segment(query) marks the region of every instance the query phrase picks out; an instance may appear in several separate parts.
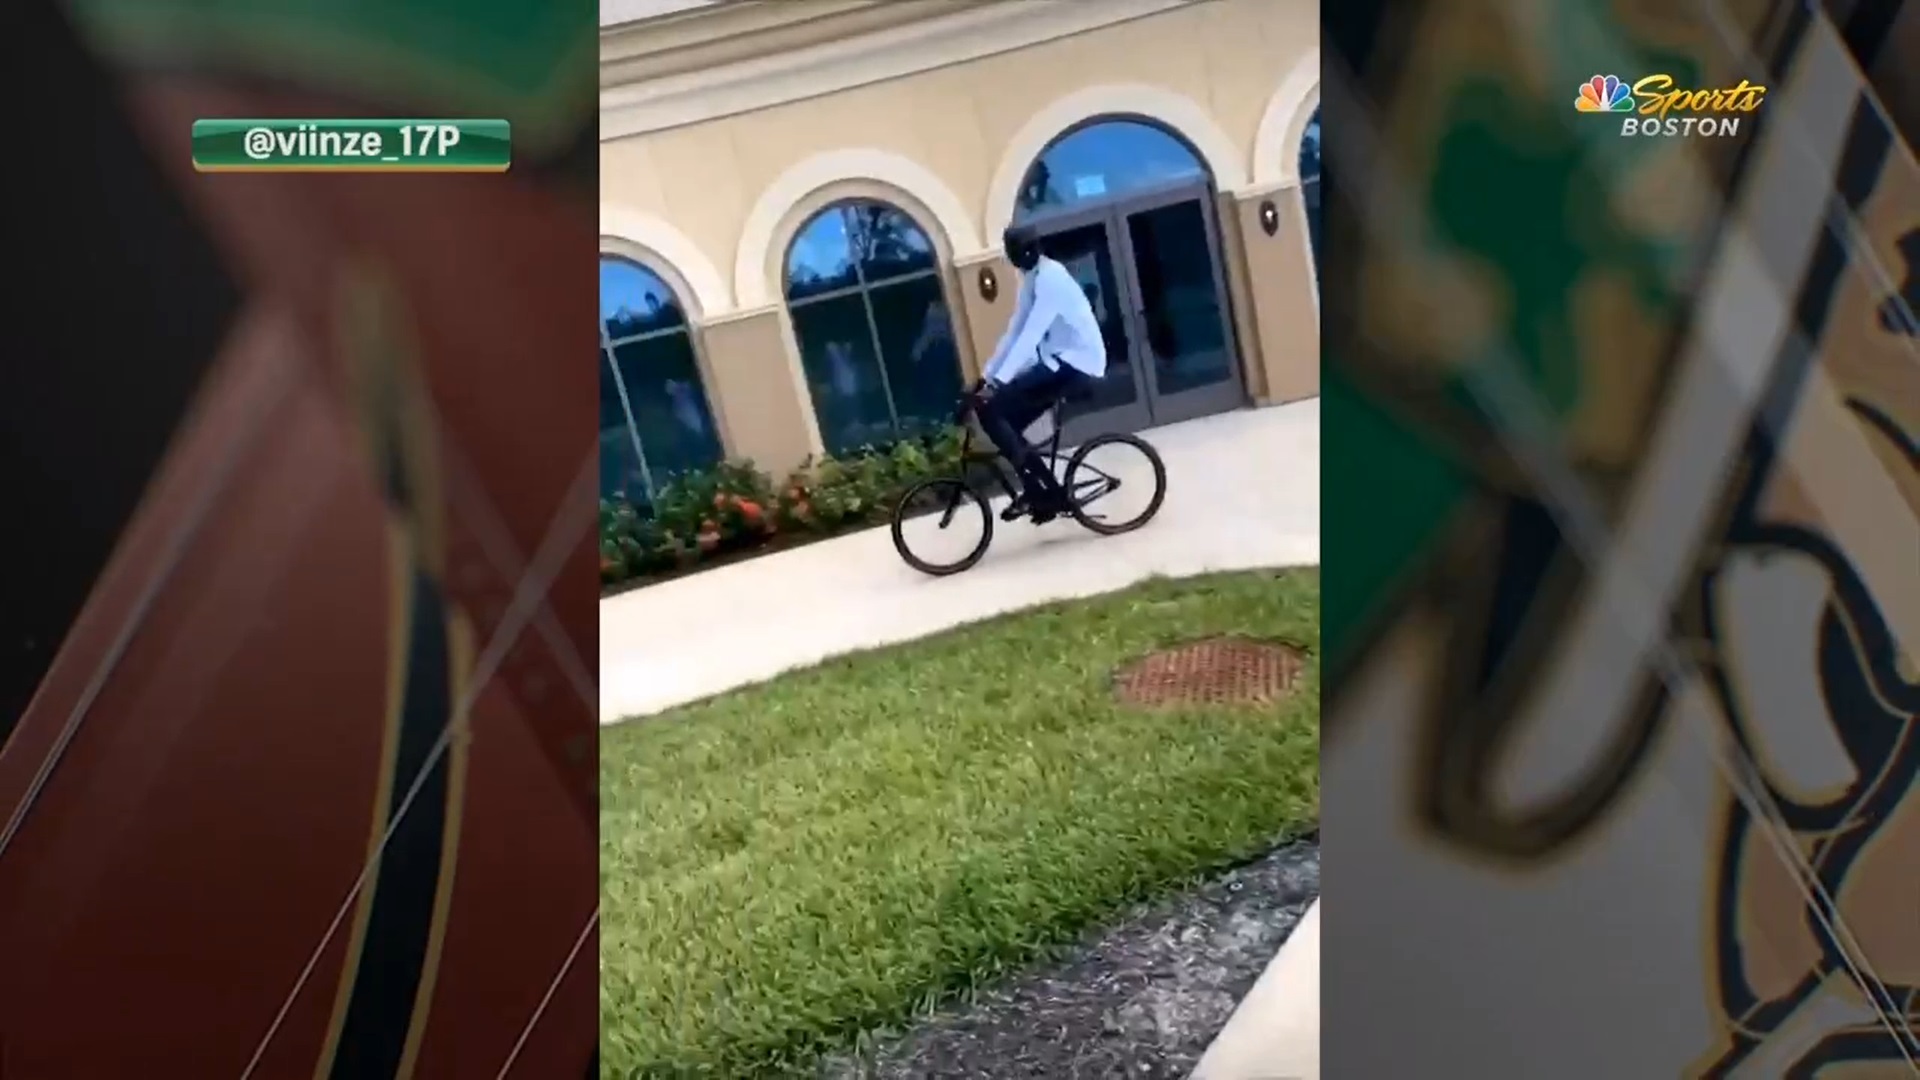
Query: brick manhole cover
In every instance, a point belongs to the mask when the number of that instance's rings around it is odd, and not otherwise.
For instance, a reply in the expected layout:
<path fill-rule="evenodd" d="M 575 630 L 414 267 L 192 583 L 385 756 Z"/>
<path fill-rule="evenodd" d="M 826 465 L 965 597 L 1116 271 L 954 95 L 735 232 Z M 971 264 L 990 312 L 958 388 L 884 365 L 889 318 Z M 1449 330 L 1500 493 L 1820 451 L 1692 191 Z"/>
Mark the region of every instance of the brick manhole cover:
<path fill-rule="evenodd" d="M 1305 665 L 1303 653 L 1292 646 L 1237 637 L 1218 637 L 1197 641 L 1155 652 L 1117 671 L 1114 684 L 1117 697 L 1125 704 L 1141 706 L 1192 704 L 1263 704 L 1277 701 L 1292 691 Z"/>

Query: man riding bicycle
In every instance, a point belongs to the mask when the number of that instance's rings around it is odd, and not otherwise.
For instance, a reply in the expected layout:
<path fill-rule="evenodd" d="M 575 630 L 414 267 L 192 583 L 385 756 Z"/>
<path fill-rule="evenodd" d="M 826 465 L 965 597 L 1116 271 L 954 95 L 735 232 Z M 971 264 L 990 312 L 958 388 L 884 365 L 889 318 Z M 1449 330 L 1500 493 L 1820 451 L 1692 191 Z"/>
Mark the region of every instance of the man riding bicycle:
<path fill-rule="evenodd" d="M 982 430 L 1019 473 L 1023 492 L 1007 515 L 1012 518 L 1025 509 L 1037 525 L 1068 511 L 1068 497 L 1041 454 L 1026 440 L 1025 431 L 1067 395 L 1085 390 L 1105 375 L 1107 363 L 1105 344 L 1100 325 L 1081 286 L 1061 263 L 1040 253 L 1036 231 L 1017 224 L 1004 231 L 1003 244 L 1010 263 L 1021 272 L 1021 286 L 1013 315 L 973 393 Z"/>

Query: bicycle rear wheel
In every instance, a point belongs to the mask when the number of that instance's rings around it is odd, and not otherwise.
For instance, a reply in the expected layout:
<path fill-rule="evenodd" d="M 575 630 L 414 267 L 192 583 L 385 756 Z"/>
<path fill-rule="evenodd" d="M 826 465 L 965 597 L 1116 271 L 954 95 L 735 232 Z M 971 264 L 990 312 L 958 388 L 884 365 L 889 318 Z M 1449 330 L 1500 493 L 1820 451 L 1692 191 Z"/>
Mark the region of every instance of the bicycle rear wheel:
<path fill-rule="evenodd" d="M 1166 469 L 1156 450 L 1141 438 L 1128 434 L 1103 434 L 1078 447 L 1069 460 L 1062 483 L 1070 496 L 1070 514 L 1079 524 L 1101 535 L 1113 535 L 1139 529 L 1156 515 L 1163 504 L 1166 490 Z"/>
<path fill-rule="evenodd" d="M 988 502 L 972 487 L 959 478 L 942 477 L 923 481 L 906 490 L 894 508 L 890 528 L 893 544 L 900 557 L 912 568 L 932 576 L 946 576 L 969 569 L 983 557 L 991 542 L 994 527 Z"/>

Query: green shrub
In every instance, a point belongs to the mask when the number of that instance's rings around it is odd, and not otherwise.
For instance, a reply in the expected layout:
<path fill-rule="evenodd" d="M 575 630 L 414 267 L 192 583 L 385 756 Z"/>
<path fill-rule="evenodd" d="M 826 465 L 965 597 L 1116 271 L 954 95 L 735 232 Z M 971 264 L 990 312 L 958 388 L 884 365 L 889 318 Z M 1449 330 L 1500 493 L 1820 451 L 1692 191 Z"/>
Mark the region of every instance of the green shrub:
<path fill-rule="evenodd" d="M 750 462 L 736 461 L 675 476 L 644 506 L 623 498 L 603 499 L 600 505 L 601 575 L 604 586 L 655 576 L 728 553 L 762 548 L 779 536 L 792 534 L 824 536 L 885 521 L 905 488 L 929 476 L 956 474 L 960 467 L 961 429 L 941 427 L 885 445 L 807 461 L 778 483 Z"/>
<path fill-rule="evenodd" d="M 603 584 L 610 584 L 638 576 L 644 576 L 680 565 L 686 559 L 682 539 L 656 519 L 643 513 L 633 504 L 624 499 L 603 499 L 600 504 L 600 567 Z"/>
<path fill-rule="evenodd" d="M 748 462 L 727 462 L 708 470 L 685 473 L 672 478 L 655 496 L 650 516 L 675 537 L 690 538 L 697 553 L 710 555 L 762 545 L 770 534 L 768 508 L 774 496 L 771 481 Z"/>

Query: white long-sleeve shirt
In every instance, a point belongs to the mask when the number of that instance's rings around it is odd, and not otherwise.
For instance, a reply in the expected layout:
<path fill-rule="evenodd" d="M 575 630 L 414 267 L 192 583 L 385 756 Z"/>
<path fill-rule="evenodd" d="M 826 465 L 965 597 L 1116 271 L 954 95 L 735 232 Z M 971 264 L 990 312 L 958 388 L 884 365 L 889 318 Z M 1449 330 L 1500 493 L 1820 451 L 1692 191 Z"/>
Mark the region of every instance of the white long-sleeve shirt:
<path fill-rule="evenodd" d="M 1034 270 L 1024 275 L 1015 311 L 1002 338 L 982 372 L 989 383 L 1002 386 L 1036 364 L 1055 367 L 1055 359 L 1093 378 L 1104 377 L 1107 361 L 1102 331 L 1084 291 L 1068 270 L 1056 260 L 1042 256 Z"/>

